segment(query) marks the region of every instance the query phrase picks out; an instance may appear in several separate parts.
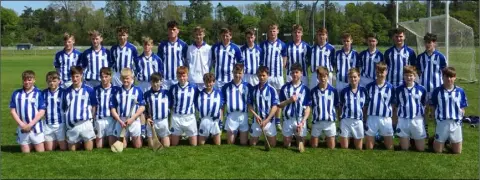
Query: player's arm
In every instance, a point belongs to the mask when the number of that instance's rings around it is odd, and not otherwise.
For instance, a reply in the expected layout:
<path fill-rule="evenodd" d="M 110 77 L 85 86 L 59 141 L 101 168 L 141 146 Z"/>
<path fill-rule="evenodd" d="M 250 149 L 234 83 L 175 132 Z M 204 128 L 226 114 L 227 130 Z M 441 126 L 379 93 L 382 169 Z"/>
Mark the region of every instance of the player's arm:
<path fill-rule="evenodd" d="M 285 90 L 285 85 L 280 91 L 280 101 L 281 101 L 278 105 L 279 108 L 283 108 L 288 105 L 292 103 L 295 103 L 297 99 L 297 96 L 296 95 L 292 95 L 291 97 L 287 99 L 284 93 L 283 93 Z"/>
<path fill-rule="evenodd" d="M 304 115 L 302 119 L 301 125 L 306 124 L 307 121 L 309 117 L 311 112 L 311 108 L 310 106 L 306 106 L 304 111 Z"/>
<path fill-rule="evenodd" d="M 42 95 L 41 94 L 38 98 L 38 112 L 36 113 L 34 118 L 30 122 L 27 126 L 27 129 L 30 130 L 37 122 L 41 120 L 45 113 L 46 105 L 44 101 L 44 99 Z"/>
<path fill-rule="evenodd" d="M 138 108 L 134 114 L 132 115 L 131 116 L 129 120 L 130 120 L 130 123 L 128 124 L 132 123 L 132 122 L 143 114 L 145 110 L 145 102 L 143 98 L 143 93 L 139 88 L 139 92 L 137 97 L 138 103 Z"/>
<path fill-rule="evenodd" d="M 60 72 L 60 68 L 61 64 L 59 60 L 58 53 L 57 53 L 54 58 L 54 62 L 53 63 L 55 69 L 59 74 Z"/>

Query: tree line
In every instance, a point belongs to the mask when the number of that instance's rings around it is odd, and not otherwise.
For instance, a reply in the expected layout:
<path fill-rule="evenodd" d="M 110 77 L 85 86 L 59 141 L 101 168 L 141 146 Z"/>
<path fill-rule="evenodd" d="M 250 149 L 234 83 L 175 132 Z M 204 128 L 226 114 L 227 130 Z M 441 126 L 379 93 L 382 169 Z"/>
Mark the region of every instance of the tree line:
<path fill-rule="evenodd" d="M 286 41 L 290 40 L 287 34 L 291 32 L 291 26 L 297 22 L 303 26 L 304 32 L 303 39 L 309 43 L 313 42 L 314 33 L 311 29 L 316 29 L 325 25 L 329 32 L 329 41 L 333 44 L 341 44 L 340 36 L 344 32 L 352 33 L 354 44 L 363 44 L 363 36 L 371 31 L 379 36 L 379 45 L 390 45 L 391 43 L 388 33 L 391 28 L 395 26 L 395 2 L 391 0 L 383 2 L 364 2 L 350 3 L 343 6 L 337 2 L 327 0 L 325 4 L 318 0 L 312 3 L 303 3 L 299 1 L 280 1 L 263 3 L 253 2 L 245 5 L 231 6 L 223 6 L 222 3 L 214 4 L 207 0 L 191 0 L 189 5 L 178 5 L 171 1 L 165 1 L 147 0 L 143 6 L 138 0 L 129 0 L 107 1 L 104 8 L 95 9 L 91 1 L 53 1 L 45 8 L 33 9 L 27 6 L 19 16 L 13 9 L 1 7 L 1 46 L 10 46 L 20 43 L 31 43 L 37 46 L 60 46 L 64 43 L 62 37 L 64 32 L 75 33 L 76 45 L 89 46 L 90 42 L 87 31 L 95 29 L 102 33 L 104 38 L 103 44 L 112 45 L 117 43 L 115 29 L 119 26 L 129 26 L 129 39 L 133 44 L 140 45 L 143 36 L 149 36 L 157 43 L 166 38 L 167 34 L 166 21 L 175 20 L 179 22 L 181 31 L 179 36 L 188 43 L 192 43 L 191 33 L 194 27 L 199 25 L 207 29 L 205 41 L 211 44 L 217 41 L 220 28 L 225 27 L 231 28 L 233 32 L 232 37 L 233 42 L 241 45 L 245 42 L 243 32 L 248 28 L 258 28 L 258 40 L 264 40 L 268 25 L 274 22 L 278 24 L 280 29 L 279 38 Z M 450 3 L 450 15 L 474 29 L 475 39 L 478 44 L 478 23 L 479 16 L 478 1 L 463 1 L 457 0 Z M 402 1 L 399 6 L 399 22 L 427 17 L 427 7 L 425 1 Z M 445 2 L 433 1 L 432 10 L 432 16 L 444 14 Z M 326 16 L 323 23 L 324 8 Z"/>

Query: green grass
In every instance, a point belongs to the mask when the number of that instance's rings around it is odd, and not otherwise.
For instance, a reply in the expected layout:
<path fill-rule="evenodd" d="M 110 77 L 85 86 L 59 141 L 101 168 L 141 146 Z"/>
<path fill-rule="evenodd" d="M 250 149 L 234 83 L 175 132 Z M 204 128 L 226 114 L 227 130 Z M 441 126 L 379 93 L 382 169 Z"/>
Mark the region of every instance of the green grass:
<path fill-rule="evenodd" d="M 273 149 L 269 152 L 265 152 L 262 145 L 254 147 L 244 147 L 236 145 L 231 145 L 192 147 L 185 145 L 169 148 L 156 153 L 147 148 L 137 149 L 128 148 L 121 154 L 111 153 L 109 149 L 96 149 L 92 152 L 79 151 L 75 152 L 53 152 L 24 154 L 20 153 L 20 148 L 16 143 L 15 129 L 16 123 L 10 116 L 8 106 L 11 94 L 13 90 L 21 87 L 22 82 L 20 76 L 21 72 L 27 69 L 33 69 L 37 74 L 37 87 L 42 88 L 46 87 L 44 74 L 49 71 L 54 70 L 52 66 L 53 55 L 32 56 L 8 55 L 3 54 L 1 61 L 1 111 L 2 119 L 0 127 L 1 153 L 1 169 L 3 178 L 178 178 L 369 178 L 460 178 L 479 179 L 478 165 L 479 161 L 479 129 L 464 125 L 464 140 L 463 151 L 461 155 L 453 155 L 448 153 L 436 154 L 429 152 L 417 152 L 387 151 L 380 147 L 372 151 L 359 151 L 351 149 L 339 149 L 329 150 L 324 147 L 314 149 L 307 147 L 304 154 L 297 153 L 295 148 L 286 149 L 278 147 Z M 479 95 L 478 90 L 479 84 L 457 83 L 466 90 L 469 103 L 467 114 L 471 115 L 475 114 L 479 115 Z M 429 130 L 431 134 L 434 130 L 434 125 L 430 123 Z M 282 140 L 279 133 L 278 140 Z M 276 144 L 281 145 L 281 141 Z"/>

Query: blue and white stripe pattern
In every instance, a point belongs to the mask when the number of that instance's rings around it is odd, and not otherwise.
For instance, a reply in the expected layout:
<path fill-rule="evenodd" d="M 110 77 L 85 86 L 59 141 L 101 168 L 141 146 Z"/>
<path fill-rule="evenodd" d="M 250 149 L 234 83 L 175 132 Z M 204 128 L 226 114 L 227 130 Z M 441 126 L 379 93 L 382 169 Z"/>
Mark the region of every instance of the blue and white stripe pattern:
<path fill-rule="evenodd" d="M 238 112 L 247 112 L 248 108 L 247 107 L 248 99 L 253 88 L 250 84 L 244 81 L 237 85 L 232 81 L 223 86 L 221 91 L 222 91 L 223 98 L 225 102 L 226 108 L 227 113 Z"/>
<path fill-rule="evenodd" d="M 65 93 L 65 89 L 59 87 L 55 90 L 52 92 L 49 88 L 45 89 L 42 91 L 43 97 L 45 104 L 45 124 L 52 124 L 50 125 L 56 124 L 60 124 L 64 123 L 64 120 L 62 108 L 62 100 Z"/>
<path fill-rule="evenodd" d="M 297 97 L 297 101 L 293 103 L 291 103 L 286 106 L 282 108 L 285 119 L 296 119 L 297 121 L 301 121 L 303 116 L 304 116 L 304 110 L 309 106 L 311 106 L 310 93 L 310 91 L 307 86 L 300 82 L 300 83 L 296 88 L 295 85 L 291 82 L 286 83 L 281 89 L 279 98 L 281 103 L 282 101 L 288 100 L 291 96 L 296 95 Z"/>
<path fill-rule="evenodd" d="M 367 93 L 366 89 L 363 87 L 359 87 L 357 88 L 357 92 L 352 92 L 351 87 L 350 85 L 349 85 L 341 91 L 340 96 L 340 101 L 342 108 L 342 113 L 341 118 L 343 119 L 347 118 L 354 119 L 363 120 L 363 109 L 366 104 L 368 100 Z"/>
<path fill-rule="evenodd" d="M 170 93 L 172 97 L 173 109 L 173 113 L 182 115 L 193 114 L 195 113 L 194 103 L 194 99 L 198 92 L 198 88 L 192 83 L 188 83 L 182 87 L 181 87 L 179 83 L 174 85 L 170 87 L 169 93 Z"/>
<path fill-rule="evenodd" d="M 443 84 L 442 74 L 441 70 L 447 66 L 447 62 L 445 56 L 438 51 L 436 49 L 430 57 L 427 52 L 425 52 L 421 54 L 417 57 L 417 69 L 421 72 L 420 77 L 420 84 L 424 86 L 426 88 L 427 92 L 431 92 L 435 89 L 434 88 L 438 87 Z"/>
<path fill-rule="evenodd" d="M 141 88 L 132 85 L 129 89 L 125 89 L 125 87 L 120 87 L 116 93 L 112 96 L 112 99 L 110 103 L 110 109 L 115 108 L 117 112 L 120 117 L 131 117 L 138 109 L 140 106 L 144 106 L 145 102 L 143 98 L 143 93 L 141 89 Z M 133 114 L 132 113 L 132 108 L 133 110 Z"/>
<path fill-rule="evenodd" d="M 176 80 L 176 71 L 179 66 L 188 66 L 187 58 L 187 54 L 188 46 L 185 42 L 179 39 L 173 43 L 168 41 L 167 40 L 163 41 L 159 44 L 158 51 L 157 50 L 158 55 L 163 61 L 164 67 L 163 71 L 165 80 Z"/>
<path fill-rule="evenodd" d="M 410 48 L 405 45 L 400 49 L 398 49 L 394 46 L 385 51 L 384 55 L 384 59 L 388 67 L 388 72 L 386 80 L 391 83 L 394 87 L 398 87 L 403 81 L 403 67 L 407 66 L 408 65 L 415 65 L 416 57 L 416 56 L 415 52 Z"/>
<path fill-rule="evenodd" d="M 376 84 L 376 80 L 366 85 L 368 104 L 368 115 L 378 116 L 383 117 L 392 117 L 392 105 L 395 99 L 395 89 L 392 84 L 388 83 L 390 82 L 385 82 L 385 84 L 381 87 L 380 87 Z"/>
<path fill-rule="evenodd" d="M 296 45 L 293 41 L 288 43 L 286 47 L 287 49 L 287 75 L 290 75 L 291 64 L 298 63 L 302 66 L 302 72 L 303 76 L 307 76 L 307 54 L 309 50 L 309 46 L 307 42 L 301 41 L 299 45 Z"/>
<path fill-rule="evenodd" d="M 107 67 L 111 68 L 114 64 L 114 63 L 111 57 L 110 51 L 102 46 L 100 50 L 97 53 L 93 48 L 93 47 L 84 51 L 81 58 L 81 62 L 80 64 L 84 70 L 84 79 L 87 80 L 95 80 L 100 81 L 100 75 L 101 77 L 100 70 L 103 67 Z"/>
<path fill-rule="evenodd" d="M 159 91 L 155 91 L 151 89 L 144 93 L 144 98 L 149 108 L 147 111 L 153 120 L 159 120 L 163 119 L 168 118 L 172 102 L 171 96 L 170 96 L 168 91 L 164 89 L 160 89 Z"/>
<path fill-rule="evenodd" d="M 139 81 L 150 82 L 150 75 L 156 72 L 162 72 L 164 68 L 163 65 L 163 61 L 156 55 L 152 53 L 151 56 L 147 57 L 143 52 L 137 59 L 135 65 L 136 66 L 135 70 L 136 76 Z"/>
<path fill-rule="evenodd" d="M 75 123 L 92 119 L 93 117 L 92 110 L 91 112 L 92 107 L 97 106 L 97 103 L 94 89 L 87 85 L 83 84 L 79 89 L 74 89 L 73 85 L 65 90 L 65 95 L 62 102 L 63 109 L 66 114 L 66 119 L 67 127 L 72 128 Z"/>
<path fill-rule="evenodd" d="M 341 82 L 348 83 L 348 71 L 352 68 L 358 67 L 361 63 L 358 63 L 358 56 L 357 52 L 353 49 L 352 48 L 348 54 L 342 49 L 341 49 L 336 52 L 334 64 L 333 66 L 336 67 L 337 71 L 336 76 L 336 80 Z"/>
<path fill-rule="evenodd" d="M 81 58 L 81 52 L 76 49 L 73 49 L 71 53 L 67 54 L 65 50 L 62 50 L 56 53 L 54 61 L 54 66 L 60 76 L 60 79 L 64 82 L 71 81 L 70 68 L 73 66 L 77 66 Z"/>
<path fill-rule="evenodd" d="M 327 68 L 329 72 L 333 72 L 333 66 L 335 59 L 335 51 L 336 53 L 334 46 L 328 43 L 327 43 L 323 46 L 319 46 L 321 45 L 316 44 L 310 48 L 310 51 L 309 51 L 307 60 L 310 67 L 310 72 L 314 73 L 318 67 L 322 66 Z"/>
<path fill-rule="evenodd" d="M 102 119 L 106 117 L 111 117 L 110 105 L 110 101 L 112 100 L 113 95 L 117 93 L 120 89 L 121 88 L 117 86 L 113 86 L 111 83 L 110 87 L 106 88 L 105 88 L 101 85 L 98 86 L 94 88 L 95 93 L 97 102 L 96 114 L 96 118 L 98 119 Z"/>
<path fill-rule="evenodd" d="M 359 61 L 361 69 L 360 76 L 372 79 L 376 79 L 376 64 L 382 61 L 384 61 L 384 57 L 382 53 L 377 49 L 372 53 L 367 49 L 363 51 L 362 51 L 359 56 Z"/>
<path fill-rule="evenodd" d="M 407 87 L 406 84 L 403 84 L 396 89 L 396 96 L 395 94 L 396 99 L 395 103 L 396 103 L 398 108 L 398 112 L 397 113 L 398 117 L 409 119 L 412 119 L 418 116 L 424 116 L 425 111 L 424 111 L 426 100 L 426 93 L 427 95 L 426 89 L 422 86 L 416 83 L 415 83 L 413 87 Z"/>
<path fill-rule="evenodd" d="M 115 63 L 113 67 L 113 71 L 115 72 L 119 72 L 124 68 L 128 68 L 133 69 L 136 67 L 134 66 L 138 53 L 136 47 L 132 44 L 130 42 L 126 42 L 126 44 L 123 48 L 119 45 L 115 45 L 111 47 L 112 58 Z"/>
<path fill-rule="evenodd" d="M 245 45 L 241 47 L 242 59 L 243 57 L 245 69 L 245 74 L 247 74 L 256 75 L 258 67 L 260 66 L 260 62 L 264 61 L 263 60 L 263 52 L 261 48 L 257 45 L 255 44 L 253 48 L 249 48 L 248 45 Z"/>
<path fill-rule="evenodd" d="M 208 93 L 204 88 L 201 92 L 199 92 L 195 99 L 195 106 L 199 112 L 201 118 L 209 117 L 215 120 L 220 118 L 220 111 L 223 107 L 223 105 L 224 101 L 220 90 L 216 89 L 213 89 L 212 92 Z"/>
<path fill-rule="evenodd" d="M 278 38 L 275 42 L 271 42 L 267 40 L 260 44 L 261 49 L 263 50 L 263 54 L 264 54 L 263 60 L 260 64 L 265 66 L 269 68 L 271 78 L 272 77 L 282 77 L 283 75 L 283 57 L 287 57 L 286 50 L 286 45 L 279 39 Z"/>
<path fill-rule="evenodd" d="M 39 110 L 45 110 L 45 106 L 44 99 L 40 90 L 35 87 L 33 90 L 27 93 L 23 89 L 19 89 L 13 92 L 10 103 L 10 108 L 14 108 L 20 119 L 25 123 L 30 123 L 35 117 Z M 33 133 L 43 133 L 43 124 L 39 121 L 32 127 Z"/>
<path fill-rule="evenodd" d="M 249 104 L 253 107 L 255 111 L 262 119 L 266 119 L 268 116 L 272 107 L 278 105 L 279 103 L 279 98 L 275 88 L 270 85 L 267 82 L 262 89 L 259 84 L 253 87 L 252 92 L 250 96 L 248 104 Z"/>
<path fill-rule="evenodd" d="M 233 78 L 233 68 L 236 63 L 243 63 L 243 59 L 242 58 L 240 49 L 236 44 L 232 43 L 230 43 L 226 46 L 221 42 L 219 42 L 212 46 L 211 51 L 211 56 L 215 69 L 215 77 L 216 81 L 225 82 L 230 82 Z"/>
<path fill-rule="evenodd" d="M 456 86 L 450 91 L 446 89 L 442 86 L 438 86 L 440 87 L 435 88 L 432 94 L 431 101 L 432 104 L 435 108 L 435 116 L 436 120 L 440 120 L 440 121 L 444 120 L 453 119 L 451 120 L 461 121 L 464 115 L 461 110 L 468 106 L 467 99 L 464 91 L 461 87 Z"/>
<path fill-rule="evenodd" d="M 312 120 L 313 124 L 320 121 L 336 121 L 337 114 L 336 109 L 340 104 L 339 99 L 339 95 L 336 89 L 329 84 L 328 85 L 326 89 L 322 91 L 318 86 L 315 86 L 311 91 L 312 104 L 313 114 L 313 118 Z"/>

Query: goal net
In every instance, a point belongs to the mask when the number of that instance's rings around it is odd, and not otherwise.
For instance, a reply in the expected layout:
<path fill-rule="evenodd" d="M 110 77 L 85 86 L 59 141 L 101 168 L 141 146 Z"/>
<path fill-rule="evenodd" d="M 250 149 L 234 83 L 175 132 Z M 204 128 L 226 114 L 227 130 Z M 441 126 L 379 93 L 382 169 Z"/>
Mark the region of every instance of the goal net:
<path fill-rule="evenodd" d="M 474 42 L 474 34 L 473 29 L 453 17 L 449 17 L 449 41 L 446 45 L 446 15 L 438 15 L 440 16 L 435 16 L 408 21 L 400 22 L 399 25 L 407 30 L 405 34 L 406 38 L 405 43 L 416 50 L 417 54 L 419 54 L 425 51 L 423 36 L 428 32 L 430 32 L 437 35 L 437 50 L 438 50 L 447 57 L 446 51 L 448 45 L 448 57 L 447 62 L 448 66 L 452 66 L 456 69 L 457 75 L 457 79 L 472 82 L 478 81 L 476 71 L 479 71 L 476 62 L 476 58 Z"/>

